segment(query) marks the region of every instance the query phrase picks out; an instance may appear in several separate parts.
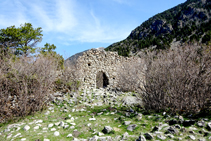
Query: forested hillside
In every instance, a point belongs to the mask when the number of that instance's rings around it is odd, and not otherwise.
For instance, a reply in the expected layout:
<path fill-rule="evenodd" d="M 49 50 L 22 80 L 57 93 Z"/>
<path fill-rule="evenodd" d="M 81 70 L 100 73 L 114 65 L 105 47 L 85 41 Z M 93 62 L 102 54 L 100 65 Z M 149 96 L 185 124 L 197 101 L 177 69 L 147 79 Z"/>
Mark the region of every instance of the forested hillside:
<path fill-rule="evenodd" d="M 131 53 L 134 54 L 142 49 L 151 47 L 157 49 L 164 49 L 172 47 L 178 45 L 194 43 L 199 44 L 209 44 L 211 39 L 211 0 L 187 0 L 186 2 L 179 5 L 175 7 L 158 14 L 150 18 L 132 31 L 126 39 L 119 42 L 113 44 L 106 48 L 107 51 L 118 51 L 118 55 L 129 56 Z"/>

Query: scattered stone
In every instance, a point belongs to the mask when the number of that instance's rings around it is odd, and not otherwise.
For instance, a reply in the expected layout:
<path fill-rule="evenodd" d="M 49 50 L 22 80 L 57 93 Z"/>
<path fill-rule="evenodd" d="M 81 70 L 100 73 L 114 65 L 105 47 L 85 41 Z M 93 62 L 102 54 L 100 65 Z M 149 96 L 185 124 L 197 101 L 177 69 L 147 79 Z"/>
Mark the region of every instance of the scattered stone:
<path fill-rule="evenodd" d="M 123 135 L 122 140 L 127 140 L 127 139 L 129 135 L 126 131 Z"/>
<path fill-rule="evenodd" d="M 50 111 L 54 110 L 54 107 L 50 107 L 48 108 Z"/>
<path fill-rule="evenodd" d="M 193 140 L 196 140 L 195 136 L 191 135 L 189 135 L 189 138 Z"/>
<path fill-rule="evenodd" d="M 131 122 L 132 121 L 124 121 L 124 125 L 129 125 Z"/>
<path fill-rule="evenodd" d="M 57 131 L 55 131 L 54 134 L 55 136 L 59 136 L 61 134 Z"/>
<path fill-rule="evenodd" d="M 161 140 L 165 140 L 167 138 L 165 136 L 161 135 L 157 135 L 157 139 L 158 138 Z"/>
<path fill-rule="evenodd" d="M 66 121 L 67 123 L 71 123 L 75 121 L 71 119 L 67 119 Z"/>
<path fill-rule="evenodd" d="M 10 130 L 11 129 L 7 128 L 3 131 L 5 132 L 9 132 Z"/>
<path fill-rule="evenodd" d="M 61 128 L 62 126 L 63 128 L 65 124 L 62 120 L 60 123 Z"/>
<path fill-rule="evenodd" d="M 74 126 L 70 126 L 70 129 L 74 129 L 76 127 Z"/>
<path fill-rule="evenodd" d="M 210 132 L 211 128 L 211 122 L 208 122 L 207 124 L 207 128 Z"/>
<path fill-rule="evenodd" d="M 142 119 L 142 115 L 143 114 L 139 113 L 138 114 L 136 117 L 139 121 Z"/>
<path fill-rule="evenodd" d="M 122 99 L 122 103 L 126 105 L 133 106 L 131 105 L 136 105 L 142 103 L 142 101 L 136 97 L 134 96 L 126 96 Z"/>
<path fill-rule="evenodd" d="M 198 121 L 197 124 L 199 127 L 204 127 L 205 126 L 205 122 L 203 121 Z"/>
<path fill-rule="evenodd" d="M 66 129 L 70 126 L 68 125 L 64 125 L 63 128 Z"/>
<path fill-rule="evenodd" d="M 77 124 L 75 123 L 69 123 L 74 126 Z"/>
<path fill-rule="evenodd" d="M 51 131 L 56 131 L 56 128 L 52 128 Z"/>
<path fill-rule="evenodd" d="M 35 126 L 34 129 L 35 130 L 39 129 L 39 126 Z"/>
<path fill-rule="evenodd" d="M 44 139 L 44 141 L 50 141 L 50 139 Z"/>
<path fill-rule="evenodd" d="M 132 131 L 138 126 L 135 124 L 131 124 L 133 125 L 129 125 L 127 128 L 127 130 Z"/>
<path fill-rule="evenodd" d="M 178 125 L 173 126 L 178 129 L 181 129 L 181 127 L 182 126 Z"/>
<path fill-rule="evenodd" d="M 178 123 L 178 121 L 174 119 L 173 119 L 169 121 L 169 125 L 173 125 Z"/>
<path fill-rule="evenodd" d="M 98 141 L 107 141 L 107 138 L 105 137 L 98 137 Z"/>
<path fill-rule="evenodd" d="M 50 128 L 54 126 L 53 122 L 52 124 L 51 122 L 48 126 L 48 128 Z"/>
<path fill-rule="evenodd" d="M 67 137 L 72 137 L 72 134 L 68 134 Z"/>
<path fill-rule="evenodd" d="M 49 115 L 50 113 L 50 111 L 45 111 L 47 112 L 43 114 L 45 115 Z"/>
<path fill-rule="evenodd" d="M 195 124 L 195 120 L 186 120 L 184 121 L 183 122 L 183 126 L 185 127 L 190 126 Z"/>
<path fill-rule="evenodd" d="M 146 138 L 142 135 L 140 135 L 138 139 L 135 141 L 146 141 Z"/>
<path fill-rule="evenodd" d="M 114 140 L 117 141 L 121 140 L 121 136 L 119 135 L 117 135 Z M 105 141 L 106 141 L 106 140 L 105 139 Z"/>
<path fill-rule="evenodd" d="M 18 131 L 22 128 L 19 127 L 17 127 L 16 131 Z"/>
<path fill-rule="evenodd" d="M 7 135 L 7 138 L 11 138 L 12 136 L 11 132 L 10 134 Z"/>
<path fill-rule="evenodd" d="M 198 141 L 206 141 L 206 139 L 198 139 Z"/>
<path fill-rule="evenodd" d="M 104 134 L 102 132 L 98 132 L 98 136 L 103 136 Z"/>
<path fill-rule="evenodd" d="M 22 138 L 21 141 L 26 141 L 26 138 Z"/>
<path fill-rule="evenodd" d="M 184 140 L 180 137 L 178 137 L 178 140 Z"/>
<path fill-rule="evenodd" d="M 55 123 L 56 126 L 59 126 L 60 124 L 60 122 Z"/>
<path fill-rule="evenodd" d="M 195 134 L 195 132 L 191 130 L 188 132 L 191 134 Z"/>
<path fill-rule="evenodd" d="M 44 127 L 43 130 L 48 130 L 48 128 Z"/>
<path fill-rule="evenodd" d="M 171 134 L 167 134 L 166 136 L 169 138 L 173 139 L 175 137 Z"/>
<path fill-rule="evenodd" d="M 78 137 L 81 133 L 80 132 L 75 130 L 74 132 L 73 130 L 73 135 L 74 137 Z"/>
<path fill-rule="evenodd" d="M 89 118 L 89 121 L 95 121 L 97 119 L 95 118 Z"/>
<path fill-rule="evenodd" d="M 14 136 L 12 137 L 15 138 L 21 135 L 21 133 L 19 133 Z"/>
<path fill-rule="evenodd" d="M 73 141 L 81 141 L 79 139 L 75 138 L 73 138 Z"/>
<path fill-rule="evenodd" d="M 98 136 L 94 135 L 96 136 L 93 136 L 93 137 L 88 140 L 90 141 L 97 141 L 98 140 Z"/>
<path fill-rule="evenodd" d="M 169 127 L 168 130 L 169 133 L 173 134 L 177 134 L 178 132 L 178 130 L 173 127 Z"/>
<path fill-rule="evenodd" d="M 159 129 L 159 127 L 155 126 L 152 130 L 152 132 L 158 131 Z"/>
<path fill-rule="evenodd" d="M 67 113 L 68 111 L 69 110 L 65 109 L 62 111 Z"/>
<path fill-rule="evenodd" d="M 154 138 L 152 134 L 150 133 L 145 133 L 144 135 L 146 139 L 150 140 Z"/>
<path fill-rule="evenodd" d="M 101 113 L 97 113 L 98 116 L 103 114 L 103 112 L 99 112 Z"/>
<path fill-rule="evenodd" d="M 107 134 L 111 132 L 112 130 L 113 132 L 113 128 L 109 126 L 105 126 L 103 130 L 101 131 L 105 134 Z"/>
<path fill-rule="evenodd" d="M 43 123 L 43 120 L 37 120 L 35 123 L 35 124 L 42 123 Z"/>
<path fill-rule="evenodd" d="M 23 130 L 28 131 L 30 128 L 30 126 L 26 125 L 25 125 L 23 129 Z"/>

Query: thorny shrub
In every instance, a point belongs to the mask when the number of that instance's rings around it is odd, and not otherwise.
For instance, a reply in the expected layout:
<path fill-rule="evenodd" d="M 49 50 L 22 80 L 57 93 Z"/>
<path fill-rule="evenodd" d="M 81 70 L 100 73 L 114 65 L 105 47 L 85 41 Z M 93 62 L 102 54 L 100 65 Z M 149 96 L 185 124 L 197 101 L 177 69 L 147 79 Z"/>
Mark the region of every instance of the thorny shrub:
<path fill-rule="evenodd" d="M 146 65 L 144 65 L 144 60 L 139 58 L 135 59 L 134 58 L 133 62 L 129 61 L 126 61 L 121 64 L 118 68 L 117 71 L 119 74 L 118 86 L 121 90 L 122 91 L 127 92 L 131 91 L 140 92 L 141 85 L 142 83 L 143 78 L 144 80 L 144 75 L 143 70 L 145 69 Z"/>
<path fill-rule="evenodd" d="M 6 57 L 1 57 L 0 60 L 0 108 L 0 122 L 4 122 L 9 119 L 13 119 L 16 117 L 22 117 L 40 110 L 44 108 L 47 104 L 49 91 L 52 89 L 52 85 L 55 80 L 56 76 L 57 68 L 57 61 L 53 58 L 49 56 L 45 57 L 40 55 L 36 58 L 32 57 L 20 57 L 15 59 Z"/>
<path fill-rule="evenodd" d="M 80 81 L 77 80 L 78 76 L 80 71 L 78 70 L 76 65 L 71 65 L 73 66 L 67 66 L 62 70 L 61 74 L 58 79 L 54 82 L 54 90 L 56 91 L 60 91 L 64 93 L 67 92 L 71 93 L 69 92 L 73 91 L 78 91 L 78 90 L 80 86 Z"/>
<path fill-rule="evenodd" d="M 121 86 L 130 90 L 136 90 L 140 95 L 142 99 L 144 106 L 146 110 L 161 111 L 168 111 L 172 113 L 181 113 L 185 114 L 192 113 L 194 114 L 202 111 L 206 111 L 208 107 L 207 106 L 208 101 L 211 99 L 211 47 L 187 46 L 168 50 L 158 50 L 146 52 L 146 54 L 141 56 L 142 59 L 144 59 L 144 64 L 146 65 L 146 69 L 143 69 L 143 65 L 137 64 L 138 63 L 124 64 L 126 65 L 125 69 L 121 72 L 120 78 Z M 129 83 L 129 88 L 125 87 Z M 142 80 L 139 78 L 142 77 Z"/>

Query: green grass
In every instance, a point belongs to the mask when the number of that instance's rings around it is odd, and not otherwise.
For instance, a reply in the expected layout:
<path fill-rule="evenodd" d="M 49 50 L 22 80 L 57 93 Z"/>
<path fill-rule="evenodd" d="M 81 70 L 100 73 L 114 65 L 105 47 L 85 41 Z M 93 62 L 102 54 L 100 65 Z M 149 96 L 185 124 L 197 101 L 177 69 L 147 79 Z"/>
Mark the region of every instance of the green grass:
<path fill-rule="evenodd" d="M 128 141 L 137 139 L 140 134 L 148 133 L 151 132 L 154 127 L 165 123 L 166 118 L 165 118 L 160 114 L 154 115 L 156 114 L 143 114 L 141 120 L 138 120 L 135 114 L 132 114 L 128 117 L 124 116 L 128 109 L 128 107 L 124 106 L 120 107 L 108 105 L 98 106 L 88 106 L 85 104 L 76 104 L 78 105 L 73 104 L 71 105 L 66 102 L 64 102 L 59 105 L 53 103 L 54 111 L 47 115 L 43 115 L 48 109 L 41 112 L 38 112 L 33 115 L 28 116 L 17 121 L 11 121 L 5 124 L 1 124 L 0 128 L 0 132 L 6 130 L 7 126 L 14 123 L 17 124 L 24 123 L 26 124 L 22 125 L 20 130 L 16 132 L 16 128 L 12 129 L 12 136 L 17 135 L 15 134 L 21 133 L 22 137 L 18 137 L 14 138 L 15 141 L 25 137 L 29 141 L 39 139 L 43 140 L 45 138 L 51 141 L 61 141 L 72 140 L 74 137 L 67 138 L 67 134 L 72 134 L 76 128 L 81 134 L 76 138 L 80 138 L 87 139 L 92 137 L 103 130 L 104 126 L 110 126 L 115 130 L 111 133 L 103 136 L 110 136 L 114 138 L 119 135 L 122 136 L 126 131 L 130 135 L 134 135 L 134 137 L 128 137 Z M 49 123 L 56 123 L 61 121 L 65 122 L 70 126 L 66 130 L 59 126 L 54 125 L 52 128 L 48 128 Z M 135 124 L 138 126 L 132 132 L 127 130 L 128 126 L 124 125 L 124 121 L 131 121 L 131 124 Z M 42 125 L 38 130 L 34 131 L 35 124 L 28 124 L 35 120 L 43 120 L 43 123 L 39 123 Z M 13 139 L 11 138 L 7 139 L 7 137 L 10 132 L 3 132 L 0 136 L 0 140 L 5 141 Z M 70 129 L 71 125 L 65 120 L 70 119 L 74 116 L 75 129 Z M 56 128 L 56 131 L 59 131 L 60 135 L 57 137 L 53 136 L 55 131 L 49 131 L 53 128 Z M 31 127 L 28 131 L 24 131 L 23 128 L 25 125 L 29 125 Z M 183 132 L 183 139 L 189 135 L 188 132 Z M 196 134 L 197 138 L 202 137 L 202 135 L 198 135 L 200 128 L 196 131 L 197 135 Z M 66 107 L 69 112 L 64 112 L 60 110 Z M 181 136 L 179 134 L 174 136 L 173 140 L 177 140 L 175 139 Z M 89 121 L 89 118 L 93 118 L 93 117 L 97 119 L 94 121 Z M 159 131 L 165 133 L 165 127 Z M 47 133 L 43 132 L 43 128 L 47 128 Z M 72 108 L 73 109 L 79 110 L 72 113 Z M 97 115 L 97 113 L 101 113 L 103 111 L 102 115 Z M 81 109 L 85 109 L 87 111 L 80 111 Z M 171 138 L 166 138 L 167 141 Z M 156 136 L 155 139 L 159 139 Z M 87 125 L 90 124 L 90 126 Z"/>

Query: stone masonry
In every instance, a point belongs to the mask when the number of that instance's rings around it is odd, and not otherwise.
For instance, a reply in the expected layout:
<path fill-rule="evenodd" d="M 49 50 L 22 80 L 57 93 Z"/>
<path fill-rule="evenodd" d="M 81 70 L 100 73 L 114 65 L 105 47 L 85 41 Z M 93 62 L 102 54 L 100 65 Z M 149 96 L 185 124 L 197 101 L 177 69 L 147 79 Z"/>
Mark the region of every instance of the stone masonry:
<path fill-rule="evenodd" d="M 136 57 L 129 57 L 131 58 L 120 56 L 116 53 L 118 52 L 107 52 L 103 50 L 99 49 L 92 49 L 83 53 L 83 55 L 78 57 L 76 64 L 77 64 L 77 69 L 80 70 L 79 73 L 79 79 L 81 83 L 82 81 L 82 88 L 96 88 L 105 87 L 116 88 L 118 83 L 119 78 L 118 69 L 119 71 L 122 66 L 120 65 L 125 62 L 130 62 L 132 63 Z M 99 79 L 104 79 L 102 80 L 97 80 Z M 97 84 L 99 83 L 104 83 L 102 84 Z"/>

